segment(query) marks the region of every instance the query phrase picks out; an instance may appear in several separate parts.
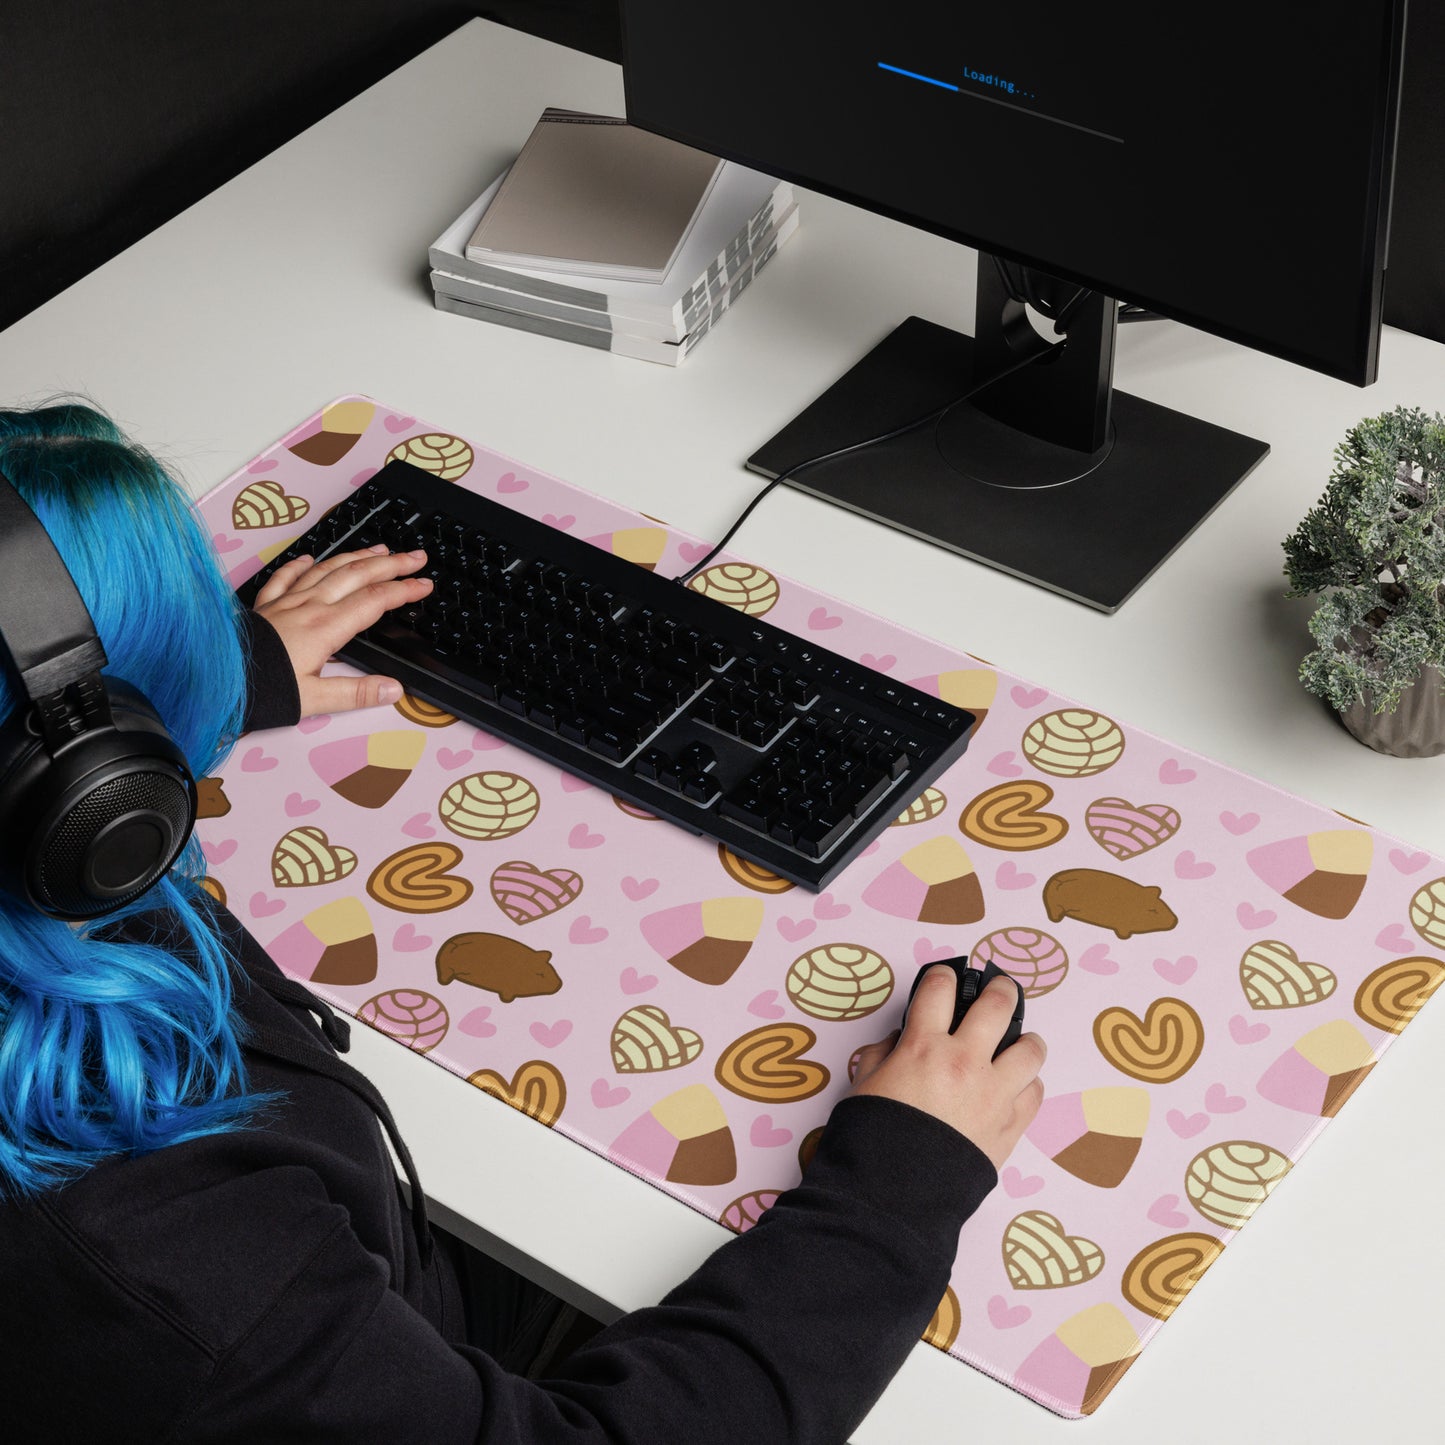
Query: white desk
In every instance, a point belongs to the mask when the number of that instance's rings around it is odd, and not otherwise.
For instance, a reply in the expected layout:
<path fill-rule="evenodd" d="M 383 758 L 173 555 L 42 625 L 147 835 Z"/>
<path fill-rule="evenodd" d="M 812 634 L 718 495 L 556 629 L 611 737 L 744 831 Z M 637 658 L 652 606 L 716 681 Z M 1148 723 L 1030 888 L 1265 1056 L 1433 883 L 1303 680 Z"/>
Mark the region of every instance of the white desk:
<path fill-rule="evenodd" d="M 425 283 L 425 246 L 514 154 L 546 104 L 622 113 L 618 67 L 477 20 L 0 336 L 0 404 L 31 404 L 60 389 L 87 393 L 203 492 L 332 396 L 357 389 L 706 537 L 718 535 L 757 487 L 742 458 L 907 313 L 971 328 L 972 255 L 962 248 L 818 197 L 803 196 L 801 232 L 686 365 L 676 371 L 433 312 Z M 1435 851 L 1445 852 L 1445 760 L 1399 761 L 1375 755 L 1351 739 L 1294 680 L 1309 606 L 1282 600 L 1280 543 L 1324 487 L 1333 446 L 1355 419 L 1401 404 L 1445 408 L 1445 348 L 1393 330 L 1385 337 L 1380 381 L 1366 393 L 1169 322 L 1122 329 L 1116 379 L 1123 388 L 1268 440 L 1273 453 L 1122 612 L 1111 619 L 794 493 L 775 494 L 748 524 L 736 545 L 763 564 L 983 656 L 1103 710 Z M 922 1345 L 855 1438 L 866 1445 L 928 1440 L 1153 1442 L 1435 1440 L 1445 1254 L 1432 1237 L 1445 1182 L 1445 1137 L 1434 1121 L 1445 1094 L 1445 1004 L 1422 1015 L 1277 1197 L 1254 1219 L 1093 1420 L 1073 1425 Z M 534 1274 L 599 1311 L 651 1303 L 727 1236 L 720 1227 L 510 1109 L 475 1109 L 470 1086 L 362 1028 L 352 1055 L 389 1098 L 435 1202 L 529 1260 Z M 458 1150 L 455 1118 L 465 1110 L 472 1148 Z"/>

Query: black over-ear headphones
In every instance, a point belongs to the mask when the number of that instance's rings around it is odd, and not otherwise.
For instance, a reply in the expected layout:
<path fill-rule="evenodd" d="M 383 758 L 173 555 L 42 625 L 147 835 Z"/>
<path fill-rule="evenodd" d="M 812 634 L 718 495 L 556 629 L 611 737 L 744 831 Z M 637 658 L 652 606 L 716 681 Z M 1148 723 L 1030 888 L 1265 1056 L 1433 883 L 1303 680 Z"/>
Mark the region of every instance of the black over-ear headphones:
<path fill-rule="evenodd" d="M 40 520 L 8 480 L 0 473 L 0 643 L 9 656 L 19 689 L 11 715 L 0 728 L 0 887 L 58 920 L 83 921 L 112 912 L 142 894 L 167 872 L 187 842 L 197 814 L 197 789 L 186 758 L 146 698 L 128 683 L 100 675 L 108 659 L 80 593 Z"/>

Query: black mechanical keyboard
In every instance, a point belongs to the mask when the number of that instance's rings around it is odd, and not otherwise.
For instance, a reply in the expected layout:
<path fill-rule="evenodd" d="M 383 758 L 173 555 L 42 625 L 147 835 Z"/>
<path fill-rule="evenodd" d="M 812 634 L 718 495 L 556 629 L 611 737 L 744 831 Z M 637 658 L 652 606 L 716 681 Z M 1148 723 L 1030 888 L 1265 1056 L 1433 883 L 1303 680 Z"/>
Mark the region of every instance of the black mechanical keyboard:
<path fill-rule="evenodd" d="M 434 589 L 420 604 L 390 613 L 341 652 L 339 657 L 368 672 L 392 676 L 417 695 L 647 810 L 707 836 L 790 881 L 822 888 L 966 748 L 975 715 L 404 462 L 392 462 L 309 529 L 239 591 L 248 606 L 274 569 L 301 552 L 321 558 L 383 542 L 396 551 L 425 549 Z"/>

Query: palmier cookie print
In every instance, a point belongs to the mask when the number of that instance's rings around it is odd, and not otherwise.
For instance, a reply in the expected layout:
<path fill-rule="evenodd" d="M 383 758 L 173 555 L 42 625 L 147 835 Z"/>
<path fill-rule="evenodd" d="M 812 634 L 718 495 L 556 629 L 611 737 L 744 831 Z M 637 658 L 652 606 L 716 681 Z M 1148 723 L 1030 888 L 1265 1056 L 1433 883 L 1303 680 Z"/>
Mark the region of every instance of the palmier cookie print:
<path fill-rule="evenodd" d="M 921 1338 L 923 1342 L 945 1352 L 952 1348 L 961 1327 L 962 1317 L 958 1296 L 950 1285 L 935 1311 Z"/>
<path fill-rule="evenodd" d="M 996 785 L 974 798 L 963 811 L 959 821 L 960 830 L 971 839 L 997 849 L 1023 851 L 1048 847 L 1065 836 L 1069 827 L 1067 819 L 1042 810 L 1054 797 L 1053 789 L 1046 783 L 1024 779 Z"/>
<path fill-rule="evenodd" d="M 1153 1000 L 1142 1019 L 1123 1007 L 1108 1008 L 1097 1016 L 1092 1027 L 1096 1046 L 1107 1061 L 1122 1072 L 1145 1083 L 1167 1084 L 1185 1075 L 1198 1059 L 1204 1047 L 1204 1027 L 1198 1014 L 1188 1003 L 1171 997 Z"/>
<path fill-rule="evenodd" d="M 468 1076 L 468 1082 L 547 1127 L 552 1127 L 564 1110 L 567 1094 L 565 1078 L 553 1065 L 544 1060 L 534 1060 L 520 1065 L 510 1081 L 492 1069 L 478 1069 Z"/>
<path fill-rule="evenodd" d="M 1037 770 L 1062 778 L 1084 778 L 1100 773 L 1116 764 L 1125 751 L 1125 737 L 1118 725 L 1103 714 L 1080 709 L 1062 709 L 1045 715 L 1033 721 L 1024 732 L 1021 745 L 1024 756 Z"/>
<path fill-rule="evenodd" d="M 434 704 L 408 693 L 403 693 L 402 698 L 393 705 L 396 711 L 409 721 L 428 728 L 445 728 L 457 721 L 457 717 Z"/>
<path fill-rule="evenodd" d="M 715 1075 L 723 1086 L 742 1097 L 765 1103 L 786 1103 L 808 1098 L 824 1089 L 830 1080 L 829 1070 L 823 1065 L 804 1056 L 816 1043 L 816 1034 L 804 1025 L 781 1023 L 753 1030 L 737 1039 L 724 1050 L 716 1065 Z"/>
<path fill-rule="evenodd" d="M 723 869 L 732 880 L 752 890 L 767 894 L 782 893 L 790 890 L 795 886 L 793 882 L 783 878 L 760 865 L 735 853 L 721 842 L 718 846 L 718 857 Z"/>
<path fill-rule="evenodd" d="M 1120 1289 L 1126 1301 L 1140 1311 L 1162 1320 L 1168 1318 L 1223 1250 L 1223 1243 L 1213 1236 L 1196 1232 L 1181 1232 L 1154 1241 L 1139 1251 L 1125 1268 Z"/>
<path fill-rule="evenodd" d="M 457 907 L 472 895 L 473 883 L 451 871 L 462 861 L 462 851 L 453 844 L 436 841 L 410 845 L 389 856 L 373 870 L 366 885 L 369 895 L 387 907 L 409 913 L 434 913 Z"/>
<path fill-rule="evenodd" d="M 1433 958 L 1419 956 L 1392 961 L 1372 971 L 1361 983 L 1354 1000 L 1355 1012 L 1368 1024 L 1391 1033 L 1399 1033 L 1415 1016 L 1423 1005 L 1445 979 L 1445 963 Z"/>

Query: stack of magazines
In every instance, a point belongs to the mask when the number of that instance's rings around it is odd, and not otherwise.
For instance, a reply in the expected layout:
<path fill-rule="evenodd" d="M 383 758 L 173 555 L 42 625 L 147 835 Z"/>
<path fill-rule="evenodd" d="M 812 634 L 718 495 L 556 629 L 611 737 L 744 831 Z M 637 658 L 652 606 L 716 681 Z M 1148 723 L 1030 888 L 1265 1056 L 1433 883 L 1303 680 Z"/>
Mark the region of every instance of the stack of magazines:
<path fill-rule="evenodd" d="M 434 302 L 440 310 L 668 365 L 679 364 L 715 325 L 798 226 L 797 206 L 791 185 L 628 125 L 624 120 L 548 108 L 516 160 L 436 239 L 429 251 Z"/>

